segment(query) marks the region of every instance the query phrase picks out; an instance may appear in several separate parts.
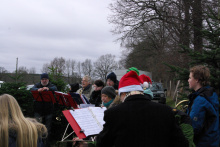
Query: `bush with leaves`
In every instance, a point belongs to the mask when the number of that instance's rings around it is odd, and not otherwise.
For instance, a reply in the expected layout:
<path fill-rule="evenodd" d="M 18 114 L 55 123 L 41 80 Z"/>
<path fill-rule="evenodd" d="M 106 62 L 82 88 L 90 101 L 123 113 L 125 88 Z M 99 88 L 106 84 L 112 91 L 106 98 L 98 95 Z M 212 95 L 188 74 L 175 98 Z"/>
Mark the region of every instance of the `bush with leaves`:
<path fill-rule="evenodd" d="M 24 115 L 27 117 L 33 117 L 33 97 L 30 92 L 31 91 L 26 90 L 26 84 L 24 83 L 5 83 L 1 86 L 0 90 L 0 94 L 9 94 L 13 96 L 18 102 L 22 110 Z"/>

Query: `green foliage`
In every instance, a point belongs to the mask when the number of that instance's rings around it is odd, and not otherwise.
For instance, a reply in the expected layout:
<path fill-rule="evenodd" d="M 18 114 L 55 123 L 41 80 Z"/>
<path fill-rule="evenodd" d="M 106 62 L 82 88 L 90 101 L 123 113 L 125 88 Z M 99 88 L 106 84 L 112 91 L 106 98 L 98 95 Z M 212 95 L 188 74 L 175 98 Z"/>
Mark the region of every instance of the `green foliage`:
<path fill-rule="evenodd" d="M 66 92 L 66 84 L 68 84 L 64 81 L 63 77 L 63 74 L 61 73 L 57 73 L 56 71 L 57 69 L 52 67 L 50 68 L 49 66 L 50 72 L 48 73 L 50 81 L 57 86 L 58 91 Z"/>
<path fill-rule="evenodd" d="M 22 110 L 24 115 L 27 117 L 33 117 L 33 98 L 30 92 L 31 91 L 26 90 L 26 88 L 25 83 L 4 83 L 0 89 L 0 94 L 9 94 L 13 96 L 18 102 Z"/>
<path fill-rule="evenodd" d="M 51 129 L 51 134 L 53 139 L 56 140 L 61 140 L 63 134 L 68 123 L 62 112 L 65 108 L 65 107 L 58 105 L 60 104 L 55 103 L 54 106 L 53 119 Z M 68 84 L 64 81 L 63 76 L 63 74 L 55 71 L 57 71 L 57 68 L 49 67 L 50 72 L 48 73 L 50 81 L 55 85 L 57 86 L 58 91 L 67 92 L 66 85 Z M 57 119 L 58 117 L 58 121 Z"/>
<path fill-rule="evenodd" d="M 210 9 L 210 11 L 207 15 L 210 17 L 206 19 L 208 26 L 202 30 L 201 31 L 204 40 L 203 51 L 201 52 L 194 51 L 193 49 L 182 46 L 182 50 L 181 53 L 187 53 L 190 58 L 191 59 L 189 63 L 185 63 L 190 67 L 196 65 L 203 65 L 207 66 L 210 70 L 211 75 L 210 80 L 210 85 L 215 88 L 218 93 L 220 92 L 220 37 L 219 39 L 220 33 L 220 28 L 219 24 L 220 20 L 214 12 Z M 188 85 L 187 81 L 189 74 L 189 69 L 182 69 L 177 66 L 174 66 L 166 64 L 171 70 L 172 73 L 173 71 L 176 75 L 176 80 L 180 80 L 184 83 L 183 86 L 186 90 L 190 90 L 186 88 L 189 86 Z"/>

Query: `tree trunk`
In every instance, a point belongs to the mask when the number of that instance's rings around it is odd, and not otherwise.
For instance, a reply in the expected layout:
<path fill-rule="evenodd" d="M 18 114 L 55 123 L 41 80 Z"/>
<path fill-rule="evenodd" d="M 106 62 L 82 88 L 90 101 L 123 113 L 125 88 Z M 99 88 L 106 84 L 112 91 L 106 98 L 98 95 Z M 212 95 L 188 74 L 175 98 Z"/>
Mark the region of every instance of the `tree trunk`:
<path fill-rule="evenodd" d="M 202 46 L 203 44 L 201 31 L 202 29 L 202 20 L 203 22 L 202 13 L 202 4 L 201 6 L 202 0 L 194 0 L 192 4 L 193 11 L 192 13 L 193 25 L 194 29 L 193 27 L 194 33 L 194 41 L 193 39 L 194 49 L 195 51 L 202 52 Z"/>

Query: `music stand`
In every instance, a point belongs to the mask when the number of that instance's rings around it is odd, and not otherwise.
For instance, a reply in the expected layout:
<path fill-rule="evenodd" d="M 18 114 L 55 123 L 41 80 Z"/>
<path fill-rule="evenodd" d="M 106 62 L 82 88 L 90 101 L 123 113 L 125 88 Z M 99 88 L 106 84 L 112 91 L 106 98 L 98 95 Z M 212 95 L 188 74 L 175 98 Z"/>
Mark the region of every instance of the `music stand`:
<path fill-rule="evenodd" d="M 75 93 L 71 93 L 73 92 L 69 93 L 74 100 L 78 105 L 83 104 L 85 104 L 80 95 L 81 94 Z"/>
<path fill-rule="evenodd" d="M 58 103 L 61 105 L 67 106 L 66 105 L 66 103 L 64 99 L 63 98 L 62 92 L 54 91 L 56 92 L 54 92 Z"/>
<path fill-rule="evenodd" d="M 55 91 L 55 93 L 57 100 L 60 105 L 63 105 L 67 107 L 71 107 L 75 109 L 79 109 L 78 108 L 77 104 L 71 96 L 71 95 L 64 93 Z"/>
<path fill-rule="evenodd" d="M 56 101 L 52 92 L 53 91 L 44 91 L 40 92 L 36 91 L 31 91 L 32 95 L 36 101 L 43 102 L 51 102 L 56 103 Z"/>
<path fill-rule="evenodd" d="M 67 102 L 67 106 L 72 107 L 75 109 L 79 109 L 78 108 L 77 104 L 71 96 L 71 95 L 63 93 L 63 97 L 66 101 Z"/>
<path fill-rule="evenodd" d="M 61 141 L 63 141 L 72 134 L 74 133 L 74 131 L 70 133 L 68 136 L 64 137 L 69 126 L 69 125 L 71 126 L 73 130 L 75 130 L 75 134 L 80 138 L 78 139 L 86 138 L 86 136 L 82 131 L 78 124 L 71 114 L 69 110 L 64 110 L 66 111 L 62 111 L 68 122 L 68 124 L 64 133 Z"/>

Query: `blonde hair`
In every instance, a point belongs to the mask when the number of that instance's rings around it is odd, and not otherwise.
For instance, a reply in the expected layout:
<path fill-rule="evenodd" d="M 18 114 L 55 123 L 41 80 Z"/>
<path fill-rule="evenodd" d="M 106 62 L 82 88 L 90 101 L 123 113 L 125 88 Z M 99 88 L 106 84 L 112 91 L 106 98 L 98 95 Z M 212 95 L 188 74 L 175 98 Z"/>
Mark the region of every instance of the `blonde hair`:
<path fill-rule="evenodd" d="M 0 95 L 0 138 L 1 146 L 8 147 L 9 141 L 9 131 L 11 131 L 15 132 L 17 137 L 16 140 L 16 146 L 19 147 L 37 147 L 38 136 L 39 137 L 43 137 L 39 135 L 45 134 L 47 130 L 44 125 L 33 121 L 33 119 L 31 120 L 27 118 L 25 118 L 18 103 L 14 97 L 8 94 L 2 94 L 4 95 Z"/>

